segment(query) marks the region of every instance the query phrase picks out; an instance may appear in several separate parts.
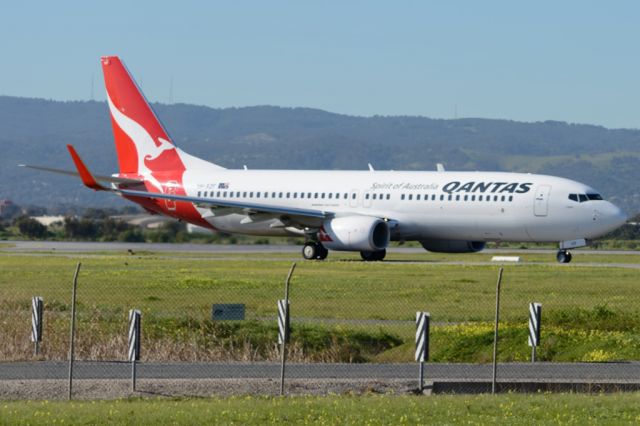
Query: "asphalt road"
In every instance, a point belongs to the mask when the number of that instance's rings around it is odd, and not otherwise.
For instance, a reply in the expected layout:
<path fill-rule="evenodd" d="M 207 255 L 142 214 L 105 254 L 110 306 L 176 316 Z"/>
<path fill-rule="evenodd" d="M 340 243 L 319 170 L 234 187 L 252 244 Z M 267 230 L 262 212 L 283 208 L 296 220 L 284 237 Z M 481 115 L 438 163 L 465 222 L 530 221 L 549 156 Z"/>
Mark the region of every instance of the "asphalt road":
<path fill-rule="evenodd" d="M 549 382 L 557 383 L 561 382 L 640 383 L 640 362 L 629 362 L 625 363 L 511 363 L 498 365 L 498 380 L 506 381 Z M 137 364 L 137 376 L 142 379 L 275 379 L 280 377 L 280 365 L 276 363 L 149 363 L 143 362 Z M 293 379 L 412 379 L 418 376 L 418 364 L 330 364 L 317 363 L 313 364 L 287 364 L 286 377 Z M 68 378 L 68 362 L 40 361 L 38 362 L 8 362 L 0 363 L 0 380 L 25 380 L 64 379 Z M 429 380 L 456 381 L 466 381 L 470 382 L 492 380 L 492 367 L 488 364 L 437 364 L 425 363 L 425 377 Z M 126 362 L 75 362 L 74 367 L 74 379 L 125 379 L 131 376 L 131 364 Z"/>

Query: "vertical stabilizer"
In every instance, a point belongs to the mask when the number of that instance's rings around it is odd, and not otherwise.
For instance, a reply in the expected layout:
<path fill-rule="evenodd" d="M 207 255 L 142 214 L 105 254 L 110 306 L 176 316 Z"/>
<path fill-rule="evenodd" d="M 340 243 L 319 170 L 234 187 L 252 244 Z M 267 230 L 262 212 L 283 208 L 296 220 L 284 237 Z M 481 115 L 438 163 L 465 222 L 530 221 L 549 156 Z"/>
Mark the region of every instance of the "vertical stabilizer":
<path fill-rule="evenodd" d="M 184 165 L 172 141 L 139 88 L 118 56 L 106 56 L 101 59 L 118 160 L 121 174 L 132 174 L 141 175 L 156 172 L 175 171 L 179 172 L 184 171 Z"/>

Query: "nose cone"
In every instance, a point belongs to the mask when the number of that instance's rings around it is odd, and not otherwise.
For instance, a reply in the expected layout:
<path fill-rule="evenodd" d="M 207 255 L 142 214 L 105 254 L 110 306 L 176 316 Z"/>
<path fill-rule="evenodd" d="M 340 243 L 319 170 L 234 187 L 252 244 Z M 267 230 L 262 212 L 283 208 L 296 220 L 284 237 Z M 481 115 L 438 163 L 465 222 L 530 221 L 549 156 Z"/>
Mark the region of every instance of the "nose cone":
<path fill-rule="evenodd" d="M 616 229 L 626 223 L 628 218 L 626 214 L 618 207 L 611 203 L 608 203 L 607 209 L 605 211 L 603 217 L 604 221 L 607 225 L 609 231 Z"/>

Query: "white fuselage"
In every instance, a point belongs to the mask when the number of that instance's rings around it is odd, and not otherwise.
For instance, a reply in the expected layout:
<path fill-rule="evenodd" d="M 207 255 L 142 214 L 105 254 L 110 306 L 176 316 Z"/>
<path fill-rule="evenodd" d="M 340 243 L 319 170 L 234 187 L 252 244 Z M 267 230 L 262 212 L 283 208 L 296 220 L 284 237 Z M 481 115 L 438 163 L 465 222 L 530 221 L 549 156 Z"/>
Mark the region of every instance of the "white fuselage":
<path fill-rule="evenodd" d="M 440 239 L 445 240 L 546 242 L 596 238 L 621 225 L 626 219 L 625 214 L 613 204 L 593 196 L 598 193 L 589 186 L 563 178 L 543 175 L 497 172 L 330 171 L 266 170 L 238 170 L 193 168 L 186 171 L 183 178 L 184 188 L 189 196 L 327 211 L 334 213 L 336 217 L 356 214 L 384 218 L 398 224 L 391 229 L 391 240 L 417 240 Z M 202 208 L 198 211 L 216 229 L 227 232 L 263 235 L 285 235 L 293 233 L 284 227 L 275 226 L 272 219 L 246 221 L 247 215 L 231 210 L 213 210 Z M 568 197 L 575 193 L 575 201 Z M 589 193 L 592 199 L 584 200 Z"/>

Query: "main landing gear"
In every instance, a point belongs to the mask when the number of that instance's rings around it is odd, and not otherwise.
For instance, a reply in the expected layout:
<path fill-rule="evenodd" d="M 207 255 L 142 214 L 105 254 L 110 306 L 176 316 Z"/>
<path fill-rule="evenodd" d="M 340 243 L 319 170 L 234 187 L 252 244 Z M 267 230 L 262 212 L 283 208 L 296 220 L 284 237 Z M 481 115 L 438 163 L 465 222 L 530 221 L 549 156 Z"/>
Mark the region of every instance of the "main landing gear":
<path fill-rule="evenodd" d="M 328 255 L 328 251 L 321 243 L 317 242 L 310 242 L 305 243 L 303 247 L 302 252 L 304 259 L 311 260 L 321 260 L 325 259 Z"/>
<path fill-rule="evenodd" d="M 384 248 L 383 250 L 375 251 L 362 251 L 360 252 L 361 258 L 365 261 L 381 261 L 385 258 L 386 254 L 386 250 Z"/>
<path fill-rule="evenodd" d="M 572 256 L 570 252 L 562 249 L 557 252 L 557 256 L 556 257 L 558 262 L 561 263 L 567 263 L 571 262 L 572 258 Z"/>

